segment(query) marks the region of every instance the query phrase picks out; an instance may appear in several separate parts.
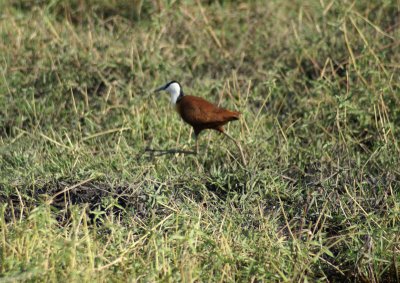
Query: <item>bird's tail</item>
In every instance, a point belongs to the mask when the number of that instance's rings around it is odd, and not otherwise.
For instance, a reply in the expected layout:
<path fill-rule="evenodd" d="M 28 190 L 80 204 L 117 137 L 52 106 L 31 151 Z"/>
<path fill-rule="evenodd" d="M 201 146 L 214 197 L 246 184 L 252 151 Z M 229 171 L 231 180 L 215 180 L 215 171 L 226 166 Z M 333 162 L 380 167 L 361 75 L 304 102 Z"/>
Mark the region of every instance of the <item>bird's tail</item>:
<path fill-rule="evenodd" d="M 241 115 L 241 113 L 236 111 L 227 111 L 226 113 L 226 117 L 228 121 L 238 120 L 240 115 Z"/>

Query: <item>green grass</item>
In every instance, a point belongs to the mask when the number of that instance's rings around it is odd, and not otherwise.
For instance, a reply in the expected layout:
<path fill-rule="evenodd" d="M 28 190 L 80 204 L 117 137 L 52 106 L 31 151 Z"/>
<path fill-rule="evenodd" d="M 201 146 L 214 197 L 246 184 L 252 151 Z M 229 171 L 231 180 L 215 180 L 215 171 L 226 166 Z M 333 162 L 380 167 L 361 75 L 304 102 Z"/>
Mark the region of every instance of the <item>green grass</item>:
<path fill-rule="evenodd" d="M 71 1 L 24 1 L 4 0 L 0 7 L 0 282 L 30 281 L 116 281 L 167 282 L 171 281 L 270 282 L 400 282 L 400 131 L 400 3 L 396 1 L 118 1 L 111 0 Z M 230 124 L 226 130 L 242 143 L 248 164 L 245 168 L 235 145 L 215 132 L 202 132 L 199 155 L 163 154 L 146 150 L 191 150 L 194 145 L 190 130 L 170 108 L 168 94 L 152 94 L 152 89 L 173 79 L 181 82 L 186 93 L 201 96 L 224 107 L 242 112 L 241 120 Z"/>

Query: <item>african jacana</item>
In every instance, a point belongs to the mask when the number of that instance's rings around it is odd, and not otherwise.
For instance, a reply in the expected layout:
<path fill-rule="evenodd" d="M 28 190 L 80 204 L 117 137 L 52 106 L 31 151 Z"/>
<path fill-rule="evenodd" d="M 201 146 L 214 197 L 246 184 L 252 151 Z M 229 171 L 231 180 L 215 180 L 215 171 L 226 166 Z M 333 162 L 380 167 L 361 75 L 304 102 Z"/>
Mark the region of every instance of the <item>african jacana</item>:
<path fill-rule="evenodd" d="M 224 131 L 223 126 L 230 121 L 238 120 L 241 113 L 221 108 L 211 103 L 200 97 L 188 95 L 185 95 L 179 82 L 175 81 L 171 81 L 155 90 L 155 92 L 163 91 L 167 91 L 171 96 L 170 100 L 172 105 L 184 121 L 193 127 L 196 144 L 196 155 L 198 152 L 198 136 L 200 132 L 206 129 L 213 129 L 223 134 L 235 142 L 241 154 L 242 160 L 246 166 L 246 162 L 242 150 L 238 142 L 232 137 Z"/>

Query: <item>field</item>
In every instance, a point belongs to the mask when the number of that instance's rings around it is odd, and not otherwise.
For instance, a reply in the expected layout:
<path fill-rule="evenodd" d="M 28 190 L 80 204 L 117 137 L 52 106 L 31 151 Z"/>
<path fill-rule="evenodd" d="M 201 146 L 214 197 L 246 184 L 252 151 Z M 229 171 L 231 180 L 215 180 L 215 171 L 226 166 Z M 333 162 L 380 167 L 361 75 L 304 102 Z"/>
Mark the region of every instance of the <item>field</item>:
<path fill-rule="evenodd" d="M 248 1 L 34 0 L 2 0 L 0 7 L 0 282 L 137 282 L 400 282 L 400 1 L 348 1 L 321 0 L 299 1 Z M 171 80 L 179 80 L 185 93 L 203 97 L 219 105 L 243 113 L 240 120 L 229 124 L 226 131 L 241 143 L 247 163 L 244 167 L 235 144 L 213 130 L 200 134 L 200 155 L 184 154 L 195 146 L 192 131 L 170 107 L 168 93 L 152 93 L 153 89 Z"/>

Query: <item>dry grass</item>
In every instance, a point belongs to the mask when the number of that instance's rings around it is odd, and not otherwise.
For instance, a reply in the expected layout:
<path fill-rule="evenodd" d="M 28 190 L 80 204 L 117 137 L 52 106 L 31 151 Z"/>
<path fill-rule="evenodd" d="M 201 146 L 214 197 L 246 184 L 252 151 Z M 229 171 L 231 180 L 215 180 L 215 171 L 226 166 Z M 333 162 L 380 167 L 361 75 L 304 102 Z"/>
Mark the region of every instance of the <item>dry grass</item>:
<path fill-rule="evenodd" d="M 109 0 L 71 1 L 6 1 L 1 4 L 0 33 L 0 281 L 178 281 L 399 282 L 400 263 L 399 238 L 400 187 L 399 180 L 399 65 L 400 59 L 399 4 L 394 1 L 308 1 L 237 1 L 117 1 Z M 212 131 L 201 135 L 201 154 L 197 156 L 167 152 L 189 150 L 194 146 L 190 130 L 168 106 L 168 97 L 150 93 L 154 87 L 173 79 L 179 80 L 187 93 L 199 95 L 226 107 L 242 111 L 242 119 L 228 127 L 229 134 L 239 139 L 245 150 L 248 166 L 243 168 L 236 146 Z"/>

